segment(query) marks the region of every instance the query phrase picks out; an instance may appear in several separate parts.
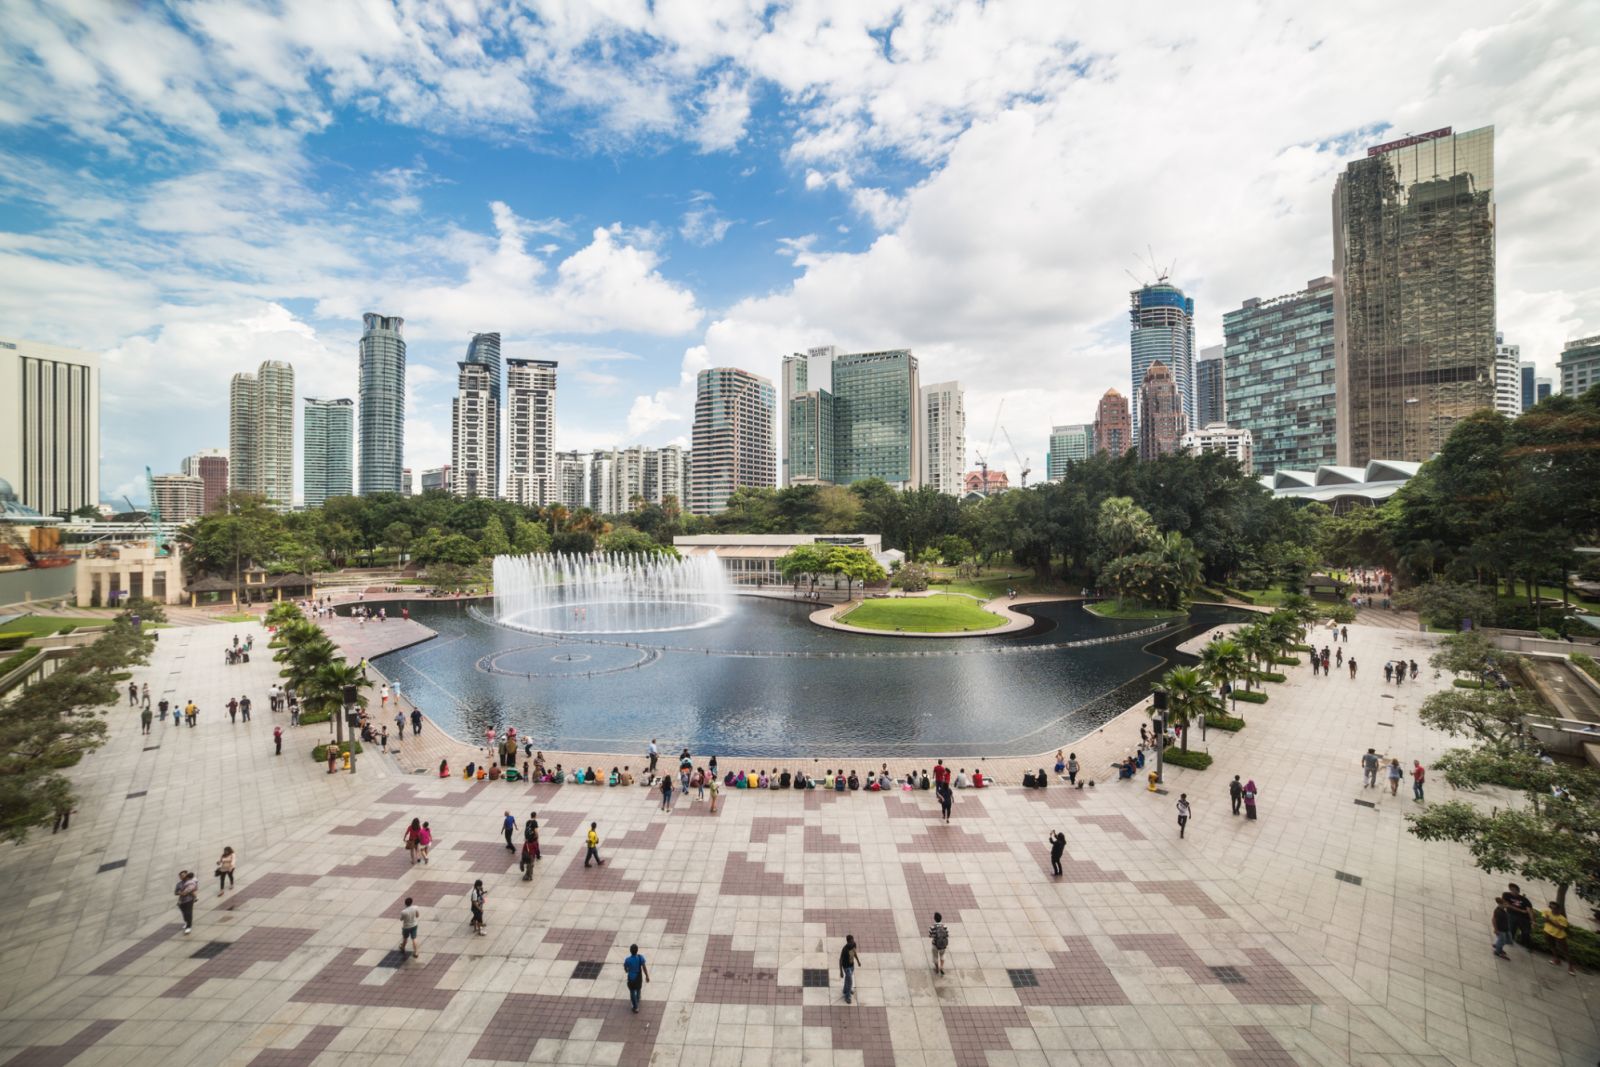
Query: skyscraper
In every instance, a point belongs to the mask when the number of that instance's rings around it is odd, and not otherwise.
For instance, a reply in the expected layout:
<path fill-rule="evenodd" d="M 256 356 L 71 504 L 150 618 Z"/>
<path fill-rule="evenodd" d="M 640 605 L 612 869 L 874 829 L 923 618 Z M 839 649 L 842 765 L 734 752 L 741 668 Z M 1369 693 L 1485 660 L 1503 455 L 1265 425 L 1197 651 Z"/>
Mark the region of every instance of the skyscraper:
<path fill-rule="evenodd" d="M 832 361 L 834 408 L 834 478 L 828 479 L 844 486 L 867 478 L 880 478 L 894 487 L 915 488 L 923 484 L 918 443 L 920 423 L 918 362 L 908 349 L 838 355 Z"/>
<path fill-rule="evenodd" d="M 1537 403 L 1536 390 L 1537 371 L 1535 361 L 1519 361 L 1518 367 L 1519 377 L 1521 410 L 1526 411 Z"/>
<path fill-rule="evenodd" d="M 1163 362 L 1157 361 L 1149 366 L 1139 392 L 1139 448 L 1141 460 L 1152 460 L 1160 456 L 1177 452 L 1179 441 L 1188 428 L 1180 394 L 1170 369 Z"/>
<path fill-rule="evenodd" d="M 1567 341 L 1557 365 L 1560 378 L 1560 392 L 1573 397 L 1580 396 L 1594 386 L 1600 383 L 1600 335 Z"/>
<path fill-rule="evenodd" d="M 1194 302 L 1178 288 L 1166 283 L 1164 278 L 1156 284 L 1145 286 L 1130 293 L 1130 335 L 1133 396 L 1137 399 L 1150 366 L 1158 361 L 1166 366 L 1178 392 L 1182 409 L 1192 422 L 1195 414 L 1195 398 L 1193 384 L 1194 338 Z M 1135 402 L 1132 414 L 1132 440 L 1139 440 L 1141 431 L 1140 405 Z"/>
<path fill-rule="evenodd" d="M 303 459 L 304 502 L 306 507 L 319 507 L 330 497 L 353 495 L 354 432 L 355 404 L 351 398 L 320 399 L 307 397 L 304 428 Z"/>
<path fill-rule="evenodd" d="M 228 452 L 223 449 L 212 448 L 202 450 L 182 460 L 180 466 L 181 473 L 202 478 L 204 486 L 202 514 L 210 514 L 229 490 L 229 472 L 230 462 Z"/>
<path fill-rule="evenodd" d="M 513 359 L 507 362 L 509 463 L 507 481 L 507 497 L 526 506 L 544 506 L 557 502 L 560 492 L 556 471 L 554 450 L 557 361 Z"/>
<path fill-rule="evenodd" d="M 499 496 L 500 479 L 504 469 L 504 449 L 502 433 L 505 423 L 502 380 L 501 339 L 499 332 L 475 333 L 468 345 L 466 362 L 481 364 L 487 368 L 490 385 L 490 398 L 492 402 L 495 431 L 491 447 L 493 476 L 495 480 L 491 491 L 478 494 L 488 496 Z"/>
<path fill-rule="evenodd" d="M 964 393 L 958 381 L 947 381 L 922 387 L 920 391 L 921 455 L 920 467 L 923 483 L 952 496 L 963 494 L 966 451 Z"/>
<path fill-rule="evenodd" d="M 18 339 L 0 339 L 0 480 L 10 482 L 18 502 L 47 516 L 99 505 L 100 358 L 98 354 Z"/>
<path fill-rule="evenodd" d="M 1121 457 L 1132 445 L 1131 416 L 1128 400 L 1114 388 L 1107 390 L 1098 403 L 1093 428 L 1093 444 L 1095 452 L 1107 452 L 1113 457 Z"/>
<path fill-rule="evenodd" d="M 1056 481 L 1064 477 L 1069 463 L 1085 461 L 1090 453 L 1094 430 L 1093 425 L 1077 424 L 1053 426 L 1050 432 L 1046 466 L 1047 480 Z"/>
<path fill-rule="evenodd" d="M 1448 127 L 1369 148 L 1366 158 L 1351 162 L 1336 182 L 1333 204 L 1337 389 L 1339 398 L 1338 457 L 1340 464 L 1360 466 L 1373 459 L 1423 461 L 1439 449 L 1456 421 L 1495 402 L 1495 239 L 1493 127 L 1456 134 Z"/>
<path fill-rule="evenodd" d="M 834 479 L 835 406 L 831 392 L 821 389 L 799 392 L 791 397 L 786 406 L 786 449 L 784 463 L 788 485 L 811 484 L 831 484 Z"/>
<path fill-rule="evenodd" d="M 1334 281 L 1329 277 L 1310 280 L 1303 290 L 1267 299 L 1251 298 L 1224 314 L 1226 393 L 1230 424 L 1251 431 L 1256 472 L 1269 475 L 1280 469 L 1311 469 L 1336 462 L 1336 405 L 1334 338 Z"/>
<path fill-rule="evenodd" d="M 402 467 L 402 484 L 401 495 L 408 497 L 414 495 L 415 491 L 414 474 L 413 469 L 409 467 Z"/>
<path fill-rule="evenodd" d="M 555 452 L 554 458 L 557 487 L 557 498 L 555 502 L 567 507 L 569 511 L 588 506 L 588 464 L 583 454 L 577 451 Z"/>
<path fill-rule="evenodd" d="M 204 479 L 199 475 L 179 474 L 154 475 L 151 479 L 152 504 L 158 512 L 163 523 L 188 523 L 203 514 L 206 488 Z"/>
<path fill-rule="evenodd" d="M 457 496 L 495 498 L 499 474 L 495 462 L 499 436 L 497 408 L 492 392 L 491 369 L 483 363 L 463 361 L 458 364 L 458 391 L 452 402 L 452 442 L 451 465 L 454 473 L 453 488 Z"/>
<path fill-rule="evenodd" d="M 269 360 L 261 362 L 255 374 L 236 373 L 230 381 L 230 490 L 258 495 L 275 507 L 286 510 L 293 502 L 294 369 L 286 362 Z"/>
<path fill-rule="evenodd" d="M 597 450 L 591 456 L 589 467 L 588 506 L 597 513 L 603 514 L 607 511 L 612 492 L 614 460 L 614 452 Z"/>
<path fill-rule="evenodd" d="M 1227 416 L 1224 359 L 1225 345 L 1218 344 L 1204 348 L 1195 364 L 1195 425 L 1204 426 L 1216 423 L 1226 423 Z"/>
<path fill-rule="evenodd" d="M 1495 410 L 1509 418 L 1514 418 L 1522 409 L 1520 366 L 1520 346 L 1505 344 L 1503 334 L 1497 332 L 1495 336 L 1494 380 L 1495 386 Z"/>
<path fill-rule="evenodd" d="M 814 423 L 819 416 L 818 408 L 825 406 L 830 408 L 826 416 L 831 425 L 832 383 L 831 367 L 838 350 L 834 345 L 812 347 L 804 353 L 795 353 L 783 358 L 781 373 L 780 417 L 784 420 L 784 451 L 781 470 L 781 485 L 791 485 L 790 458 L 792 454 L 809 455 L 793 446 L 789 438 L 793 424 L 790 420 L 791 405 L 797 397 L 809 393 L 820 393 L 809 408 L 800 409 L 810 423 Z M 819 460 L 814 455 L 810 455 L 808 473 L 801 476 L 804 481 L 831 481 L 831 457 L 829 463 L 830 478 L 823 478 L 817 473 Z M 798 431 L 803 434 L 813 432 L 802 423 Z M 808 446 L 808 438 L 801 441 L 802 449 Z"/>
<path fill-rule="evenodd" d="M 362 495 L 401 492 L 404 447 L 406 345 L 402 335 L 403 318 L 367 312 L 363 317 L 364 329 L 359 344 L 359 405 L 360 437 L 359 490 Z"/>
<path fill-rule="evenodd" d="M 777 470 L 774 437 L 775 396 L 771 381 L 740 369 L 726 367 L 705 369 L 699 373 L 693 434 L 693 477 L 689 510 L 696 514 L 714 514 L 725 510 L 727 499 L 738 488 L 775 486 Z"/>

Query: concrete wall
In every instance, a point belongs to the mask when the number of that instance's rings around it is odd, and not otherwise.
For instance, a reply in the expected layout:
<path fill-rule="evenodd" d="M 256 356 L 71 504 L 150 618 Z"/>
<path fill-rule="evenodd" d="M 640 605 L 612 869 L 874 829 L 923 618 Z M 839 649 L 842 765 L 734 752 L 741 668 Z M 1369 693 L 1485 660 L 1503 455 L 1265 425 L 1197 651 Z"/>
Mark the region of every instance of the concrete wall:
<path fill-rule="evenodd" d="M 47 599 L 69 597 L 73 595 L 76 583 L 77 561 L 65 566 L 0 572 L 0 607 Z"/>

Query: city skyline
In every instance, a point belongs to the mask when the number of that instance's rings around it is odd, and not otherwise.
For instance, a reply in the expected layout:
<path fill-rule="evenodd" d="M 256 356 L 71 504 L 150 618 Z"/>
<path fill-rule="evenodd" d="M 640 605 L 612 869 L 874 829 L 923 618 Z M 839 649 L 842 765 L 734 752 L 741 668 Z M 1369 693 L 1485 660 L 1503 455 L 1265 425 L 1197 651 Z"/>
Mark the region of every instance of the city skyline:
<path fill-rule="evenodd" d="M 226 3 L 203 25 L 167 9 L 19 11 L 0 50 L 6 122 L 17 131 L 18 165 L 1 187 L 0 310 L 12 334 L 103 354 L 107 378 L 104 498 L 142 492 L 144 462 L 169 471 L 188 453 L 226 441 L 215 396 L 230 374 L 271 358 L 295 364 L 303 396 L 354 396 L 360 315 L 372 308 L 407 317 L 409 393 L 404 464 L 418 470 L 447 463 L 455 363 L 474 332 L 498 330 L 504 357 L 560 359 L 566 372 L 557 437 L 561 449 L 688 442 L 695 374 L 708 365 L 741 365 L 776 382 L 781 354 L 828 341 L 852 352 L 908 346 L 940 377 L 964 382 L 968 425 L 988 429 L 1002 400 L 1020 455 L 1043 457 L 1049 426 L 1086 420 L 1109 379 L 1102 368 L 1127 347 L 1118 296 L 1164 267 L 1196 304 L 1196 344 L 1218 344 L 1225 309 L 1331 271 L 1327 213 L 1333 178 L 1370 146 L 1448 124 L 1497 127 L 1498 327 L 1549 378 L 1565 342 L 1600 332 L 1600 295 L 1574 272 L 1600 223 L 1557 205 L 1582 202 L 1600 121 L 1575 105 L 1594 71 L 1559 12 L 1466 4 L 1409 6 L 1386 26 L 1433 42 L 1426 62 L 1399 66 L 1372 54 L 1361 21 L 1341 12 L 1183 11 L 1153 27 L 1018 2 L 941 21 L 916 8 L 868 13 L 826 2 L 767 23 L 746 14 L 706 37 L 649 10 L 634 27 L 600 15 L 533 49 L 499 22 L 432 18 L 426 6 L 374 10 L 372 26 L 331 50 L 271 14 L 244 26 Z M 1190 122 L 1160 141 L 1128 143 L 1123 132 L 1176 93 L 1193 114 L 1250 114 L 1216 153 L 1213 123 Z M 135 90 L 111 43 L 135 34 L 157 41 L 149 74 L 173 90 L 156 98 Z M 37 59 L 58 39 L 101 76 L 79 82 Z M 461 80 L 504 87 L 480 98 L 445 88 Z M 378 47 L 406 37 L 432 66 Z M 1014 46 L 1023 53 L 992 81 L 993 55 Z M 1541 55 L 1537 66 L 1506 66 L 1503 55 Z M 582 97 L 574 84 L 613 85 L 617 91 Z"/>

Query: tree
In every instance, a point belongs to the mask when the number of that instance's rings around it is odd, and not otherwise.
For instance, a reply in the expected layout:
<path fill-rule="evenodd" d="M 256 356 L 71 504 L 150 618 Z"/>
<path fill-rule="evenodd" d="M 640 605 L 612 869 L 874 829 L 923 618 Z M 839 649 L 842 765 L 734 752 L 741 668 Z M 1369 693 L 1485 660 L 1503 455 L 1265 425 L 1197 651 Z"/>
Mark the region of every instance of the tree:
<path fill-rule="evenodd" d="M 828 558 L 827 567 L 829 572 L 845 578 L 847 582 L 847 591 L 853 598 L 855 586 L 881 582 L 886 576 L 884 570 L 871 553 L 864 549 L 846 546 L 834 546 Z"/>
<path fill-rule="evenodd" d="M 1438 650 L 1431 655 L 1429 662 L 1434 668 L 1448 670 L 1457 675 L 1469 674 L 1484 682 L 1490 675 L 1509 666 L 1518 657 L 1496 647 L 1480 630 L 1448 635 L 1443 639 Z"/>
<path fill-rule="evenodd" d="M 1252 674 L 1249 660 L 1243 647 L 1238 641 L 1231 638 L 1221 638 L 1207 644 L 1201 653 L 1199 669 L 1204 677 L 1216 686 L 1219 694 L 1241 679 L 1248 680 Z"/>
<path fill-rule="evenodd" d="M 1243 675 L 1247 691 L 1251 690 L 1262 665 L 1270 664 L 1277 653 L 1279 645 L 1272 632 L 1262 623 L 1255 623 L 1243 627 L 1236 633 L 1236 639 L 1249 662 L 1254 668 Z"/>
<path fill-rule="evenodd" d="M 569 530 L 557 534 L 552 538 L 551 551 L 557 554 L 580 555 L 591 555 L 595 550 L 597 542 L 595 534 L 587 531 Z"/>
<path fill-rule="evenodd" d="M 504 525 L 498 517 L 491 517 L 485 522 L 479 544 L 479 551 L 482 556 L 489 559 L 509 554 L 511 547 Z"/>
<path fill-rule="evenodd" d="M 511 544 L 513 552 L 520 555 L 543 554 L 550 550 L 552 537 L 544 525 L 524 519 L 517 519 Z"/>
<path fill-rule="evenodd" d="M 478 562 L 482 554 L 481 544 L 462 534 L 449 534 L 441 536 L 426 536 L 418 541 L 414 547 L 413 560 L 427 568 L 437 564 L 451 564 L 464 567 L 470 567 Z"/>
<path fill-rule="evenodd" d="M 1401 591 L 1394 599 L 1398 606 L 1417 610 L 1425 622 L 1432 626 L 1454 628 L 1461 626 L 1466 619 L 1480 625 L 1491 616 L 1494 610 L 1494 601 L 1491 594 L 1479 585 L 1441 580 L 1434 580 L 1422 585 Z"/>
<path fill-rule="evenodd" d="M 178 539 L 184 550 L 184 566 L 192 577 L 204 574 L 231 575 L 239 585 L 243 570 L 268 561 L 276 544 L 284 535 L 283 520 L 279 514 L 268 507 L 264 498 L 249 494 L 236 493 L 224 495 L 216 511 L 191 522 L 179 532 Z"/>
<path fill-rule="evenodd" d="M 829 572 L 829 564 L 836 546 L 816 543 L 798 545 L 776 560 L 776 567 L 785 580 L 797 586 L 805 578 L 813 578 Z"/>
<path fill-rule="evenodd" d="M 891 583 L 907 592 L 922 592 L 929 588 L 931 574 L 928 567 L 920 563 L 907 563 L 899 568 L 895 574 Z"/>
<path fill-rule="evenodd" d="M 598 547 L 602 552 L 629 554 L 644 556 L 668 556 L 676 558 L 678 551 L 670 546 L 660 544 L 643 532 L 627 525 L 620 525 L 598 539 Z"/>
<path fill-rule="evenodd" d="M 395 549 L 397 556 L 403 558 L 413 538 L 413 532 L 410 526 L 400 521 L 395 521 L 386 526 L 383 532 L 383 539 L 385 544 Z"/>
<path fill-rule="evenodd" d="M 1526 716 L 1542 714 L 1543 708 L 1539 701 L 1525 691 L 1512 689 L 1484 689 L 1466 690 L 1453 687 L 1430 695 L 1424 700 L 1418 712 L 1419 718 L 1424 725 L 1458 736 L 1463 735 L 1495 744 L 1510 743 L 1521 737 L 1523 720 Z"/>
<path fill-rule="evenodd" d="M 1101 502 L 1096 523 L 1095 535 L 1106 560 L 1119 558 L 1143 549 L 1155 539 L 1157 531 L 1150 514 L 1127 497 L 1112 497 Z"/>
<path fill-rule="evenodd" d="M 319 664 L 296 690 L 305 708 L 311 711 L 327 711 L 335 724 L 335 743 L 342 748 L 344 742 L 344 693 L 352 686 L 356 691 L 356 707 L 366 707 L 367 699 L 359 690 L 369 687 L 371 683 L 363 674 L 359 666 L 348 664 L 335 653 Z"/>
<path fill-rule="evenodd" d="M 970 558 L 973 554 L 973 545 L 966 539 L 958 535 L 950 534 L 940 539 L 938 546 L 939 555 L 944 564 L 950 566 L 957 566 Z"/>
<path fill-rule="evenodd" d="M 1202 717 L 1216 706 L 1216 698 L 1200 671 L 1192 667 L 1175 667 L 1164 675 L 1160 684 L 1167 694 L 1168 707 L 1166 714 L 1168 723 L 1176 727 L 1185 727 L 1180 731 L 1181 747 L 1187 752 L 1188 725 L 1192 720 Z"/>

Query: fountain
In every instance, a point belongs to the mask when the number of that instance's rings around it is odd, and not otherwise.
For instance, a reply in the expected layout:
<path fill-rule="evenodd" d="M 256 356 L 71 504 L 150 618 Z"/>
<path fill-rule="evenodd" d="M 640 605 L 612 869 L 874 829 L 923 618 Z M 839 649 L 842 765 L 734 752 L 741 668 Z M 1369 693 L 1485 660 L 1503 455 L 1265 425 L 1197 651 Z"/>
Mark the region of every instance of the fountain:
<path fill-rule="evenodd" d="M 715 555 L 680 558 L 622 553 L 600 553 L 591 555 L 555 554 L 495 557 L 493 568 L 495 591 L 495 622 L 511 628 L 543 634 L 594 634 L 639 633 L 691 629 L 719 622 L 730 614 L 732 593 L 721 564 Z"/>

